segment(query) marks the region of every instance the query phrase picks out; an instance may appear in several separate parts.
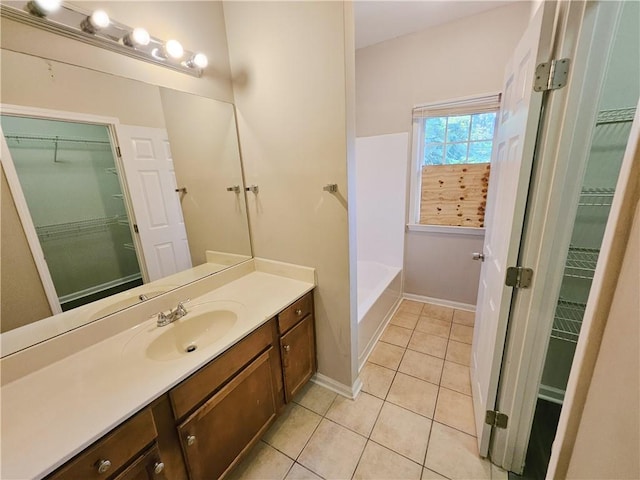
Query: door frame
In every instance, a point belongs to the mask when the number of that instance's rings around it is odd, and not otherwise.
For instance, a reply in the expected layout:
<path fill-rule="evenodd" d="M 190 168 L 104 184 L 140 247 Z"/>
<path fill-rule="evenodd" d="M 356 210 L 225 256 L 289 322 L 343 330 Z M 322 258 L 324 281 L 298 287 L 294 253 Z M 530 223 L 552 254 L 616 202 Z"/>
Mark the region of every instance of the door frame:
<path fill-rule="evenodd" d="M 573 180 L 584 177 L 590 144 L 584 138 L 592 138 L 598 105 L 585 99 L 600 97 L 608 56 L 613 40 L 608 34 L 617 24 L 621 6 L 618 2 L 559 2 L 560 30 L 557 38 L 555 58 L 571 57 L 572 63 L 569 81 L 566 88 L 551 92 L 545 107 L 546 113 L 542 120 L 539 159 L 534 165 L 531 184 L 531 196 L 527 208 L 519 264 L 545 274 L 534 274 L 531 288 L 519 290 L 513 302 L 497 399 L 497 408 L 509 416 L 508 429 L 494 429 L 490 453 L 492 461 L 506 470 L 522 473 L 524 466 L 549 339 L 551 333 L 556 302 L 559 295 L 565 261 L 572 231 L 562 226 L 576 214 L 581 184 Z"/>
<path fill-rule="evenodd" d="M 127 214 L 131 220 L 130 228 L 138 262 L 144 282 L 148 281 L 147 269 L 142 253 L 139 236 L 133 231 L 133 225 L 136 221 L 126 183 L 123 179 L 124 171 L 121 157 L 117 154 L 120 149 L 117 133 L 120 123 L 119 118 L 73 112 L 10 104 L 0 104 L 0 113 L 15 116 L 93 124 L 107 127 L 115 164 L 117 169 Z M 11 154 L 5 139 L 4 134 L 0 126 L 2 154 L 1 161 L 16 208 L 21 223 L 46 296 L 53 315 L 62 313 L 61 305 L 28 207 Z"/>

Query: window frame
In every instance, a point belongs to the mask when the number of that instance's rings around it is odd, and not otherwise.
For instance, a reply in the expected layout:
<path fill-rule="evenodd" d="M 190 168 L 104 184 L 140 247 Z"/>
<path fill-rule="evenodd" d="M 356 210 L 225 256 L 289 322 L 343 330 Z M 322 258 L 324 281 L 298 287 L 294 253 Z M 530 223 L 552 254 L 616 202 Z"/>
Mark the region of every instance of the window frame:
<path fill-rule="evenodd" d="M 493 137 L 493 148 L 495 143 L 500 115 L 501 97 L 501 92 L 494 92 L 486 94 L 464 97 L 441 102 L 436 102 L 417 105 L 412 109 L 412 137 L 411 160 L 409 191 L 409 206 L 407 227 L 408 231 L 439 233 L 450 233 L 479 236 L 484 235 L 484 227 L 438 225 L 420 224 L 420 206 L 422 183 L 422 173 L 424 150 L 425 146 L 424 125 L 426 118 L 440 116 L 451 116 L 455 115 L 483 113 L 490 111 L 496 111 L 496 124 Z M 492 147 L 492 162 L 495 151 Z"/>

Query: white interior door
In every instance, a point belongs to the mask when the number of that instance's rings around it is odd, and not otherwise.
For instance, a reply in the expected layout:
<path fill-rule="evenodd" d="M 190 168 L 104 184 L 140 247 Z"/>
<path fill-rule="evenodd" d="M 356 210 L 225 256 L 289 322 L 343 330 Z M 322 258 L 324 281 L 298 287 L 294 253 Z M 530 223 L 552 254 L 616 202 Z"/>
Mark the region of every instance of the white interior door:
<path fill-rule="evenodd" d="M 488 193 L 484 255 L 479 287 L 471 362 L 471 375 L 474 409 L 479 450 L 480 456 L 487 456 L 492 428 L 484 423 L 486 411 L 494 409 L 513 288 L 504 286 L 507 266 L 515 266 L 517 261 L 542 102 L 542 93 L 533 92 L 534 71 L 537 63 L 549 61 L 554 20 L 555 4 L 551 2 L 544 2 L 530 23 L 506 67 L 502 101 Z"/>
<path fill-rule="evenodd" d="M 191 267 L 191 261 L 184 222 L 180 204 L 180 193 L 176 192 L 177 187 L 170 147 L 166 130 L 154 128 L 121 125 L 118 129 L 126 180 L 137 224 L 149 281 L 155 280 Z"/>

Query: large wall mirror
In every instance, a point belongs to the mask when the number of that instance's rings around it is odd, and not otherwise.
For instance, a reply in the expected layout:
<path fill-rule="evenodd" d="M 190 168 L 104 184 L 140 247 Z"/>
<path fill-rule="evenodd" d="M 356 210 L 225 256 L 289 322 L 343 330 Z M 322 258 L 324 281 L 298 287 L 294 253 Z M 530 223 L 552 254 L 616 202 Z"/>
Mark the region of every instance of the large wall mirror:
<path fill-rule="evenodd" d="M 99 318 L 251 258 L 251 247 L 234 109 L 232 104 L 22 53 L 2 49 L 1 124 L 3 133 L 1 202 L 2 262 L 1 275 L 3 356 L 17 349 L 4 340 L 19 336 L 22 347 Z"/>

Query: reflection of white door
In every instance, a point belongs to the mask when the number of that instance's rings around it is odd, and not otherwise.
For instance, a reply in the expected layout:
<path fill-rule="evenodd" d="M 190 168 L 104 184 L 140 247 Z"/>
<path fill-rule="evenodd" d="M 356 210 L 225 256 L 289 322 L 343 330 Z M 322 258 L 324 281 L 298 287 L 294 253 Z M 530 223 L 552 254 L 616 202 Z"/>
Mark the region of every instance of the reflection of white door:
<path fill-rule="evenodd" d="M 507 266 L 516 266 L 521 236 L 543 94 L 533 92 L 534 71 L 537 64 L 549 60 L 552 36 L 554 4 L 545 1 L 539 9 L 519 43 L 506 68 L 502 103 L 492 165 L 488 198 L 484 252 L 485 261 L 482 266 L 477 306 L 471 362 L 471 375 L 474 409 L 480 456 L 487 456 L 492 428 L 484 422 L 486 410 L 494 410 L 500 369 L 513 288 L 504 286 Z"/>
<path fill-rule="evenodd" d="M 176 183 L 172 158 L 166 130 L 154 128 L 120 125 L 118 132 L 126 181 L 133 208 L 148 275 L 149 282 L 191 267 L 191 260 L 183 218 Z"/>

